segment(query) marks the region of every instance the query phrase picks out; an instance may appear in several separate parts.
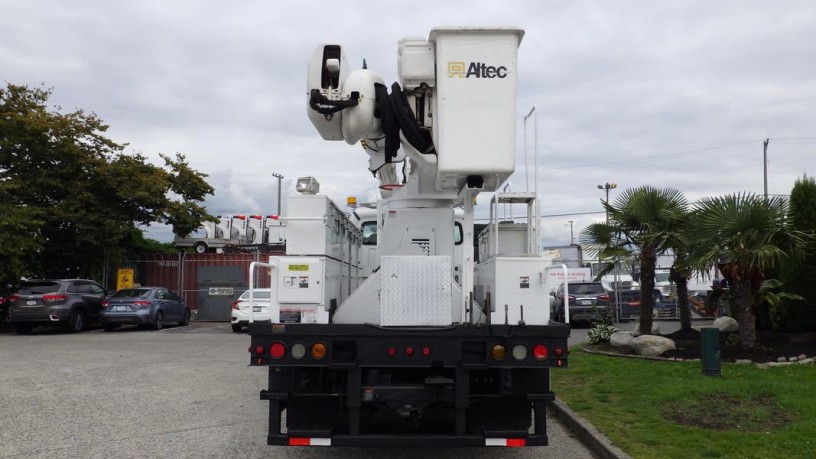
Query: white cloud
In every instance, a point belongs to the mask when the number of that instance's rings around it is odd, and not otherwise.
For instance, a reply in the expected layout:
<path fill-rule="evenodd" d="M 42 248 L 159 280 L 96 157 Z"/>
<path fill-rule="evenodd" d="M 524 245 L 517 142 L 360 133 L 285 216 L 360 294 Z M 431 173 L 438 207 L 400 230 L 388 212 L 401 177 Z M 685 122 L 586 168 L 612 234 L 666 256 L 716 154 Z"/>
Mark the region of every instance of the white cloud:
<path fill-rule="evenodd" d="M 318 43 L 339 42 L 345 44 L 351 66 L 358 67 L 364 59 L 389 82 L 396 80 L 396 42 L 406 36 L 426 37 L 431 27 L 443 25 L 513 25 L 527 30 L 520 51 L 518 171 L 512 179 L 514 190 L 524 189 L 521 116 L 537 106 L 539 182 L 543 215 L 575 213 L 579 215 L 545 218 L 543 235 L 549 246 L 569 243 L 569 219 L 576 236 L 589 222 L 603 218 L 599 204 L 604 195 L 596 185 L 615 181 L 621 190 L 646 184 L 677 187 L 692 201 L 708 195 L 763 190 L 762 140 L 769 137 L 768 187 L 771 194 L 788 194 L 797 176 L 814 173 L 816 76 L 816 5 L 809 1 L 742 1 L 738 7 L 729 2 L 556 2 L 538 1 L 414 2 L 410 8 L 396 8 L 389 2 L 350 1 L 337 8 L 315 1 L 296 2 L 134 1 L 113 2 L 44 0 L 35 2 L 5 2 L 1 16 L 0 78 L 10 83 L 54 87 L 52 102 L 68 110 L 79 108 L 95 112 L 110 125 L 109 136 L 158 161 L 158 154 L 184 153 L 193 168 L 208 174 L 217 192 L 206 204 L 215 213 L 262 212 L 276 208 L 277 183 L 270 173 L 284 174 L 287 191 L 297 176 L 315 175 L 325 191 L 341 203 L 348 194 L 376 196 L 376 183 L 367 172 L 367 159 L 358 147 L 322 141 L 305 117 L 305 62 Z"/>

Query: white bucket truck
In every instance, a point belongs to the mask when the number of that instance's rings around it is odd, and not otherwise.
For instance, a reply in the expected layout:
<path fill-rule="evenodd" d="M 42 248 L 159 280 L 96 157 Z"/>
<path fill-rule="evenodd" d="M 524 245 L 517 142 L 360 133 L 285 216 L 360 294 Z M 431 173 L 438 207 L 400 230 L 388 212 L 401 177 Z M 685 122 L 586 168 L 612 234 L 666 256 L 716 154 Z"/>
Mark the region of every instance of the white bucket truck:
<path fill-rule="evenodd" d="M 260 396 L 269 403 L 269 445 L 374 446 L 530 446 L 547 444 L 546 407 L 554 399 L 548 371 L 567 366 L 569 326 L 551 321 L 544 276 L 548 260 L 537 255 L 538 216 L 535 193 L 496 193 L 491 206 L 515 202 L 533 210 L 510 247 L 502 242 L 503 229 L 492 221 L 486 244 L 493 248 L 474 270 L 474 198 L 481 192 L 496 192 L 515 169 L 517 53 L 524 31 L 514 28 L 436 28 L 427 39 L 403 39 L 398 44 L 400 82 L 388 87 L 371 69 L 348 70 L 342 45 L 318 45 L 307 70 L 308 117 L 324 139 L 360 144 L 369 156 L 369 168 L 381 181 L 381 197 L 372 218 L 355 215 L 353 221 L 320 193 L 314 178 L 298 179 L 299 195 L 289 199 L 289 214 L 281 217 L 287 236 L 286 255 L 254 263 L 249 274 L 252 286 L 257 276 L 272 276 L 272 322 L 251 323 L 250 365 L 268 367 L 268 386 Z M 361 246 L 377 248 L 367 251 L 361 261 Z"/>

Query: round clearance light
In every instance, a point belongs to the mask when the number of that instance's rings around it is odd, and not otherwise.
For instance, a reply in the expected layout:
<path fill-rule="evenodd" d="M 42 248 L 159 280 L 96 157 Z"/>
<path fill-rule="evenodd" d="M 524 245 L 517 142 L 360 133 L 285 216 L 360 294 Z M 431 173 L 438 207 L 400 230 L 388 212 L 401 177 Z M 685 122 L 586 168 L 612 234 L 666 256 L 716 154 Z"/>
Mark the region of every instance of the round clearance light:
<path fill-rule="evenodd" d="M 506 356 L 506 349 L 503 345 L 499 344 L 496 344 L 492 346 L 491 351 L 491 355 L 494 360 L 503 360 Z"/>
<path fill-rule="evenodd" d="M 391 346 L 387 348 L 387 352 L 388 356 L 392 357 L 396 356 L 397 352 L 397 350 L 395 347 Z"/>
<path fill-rule="evenodd" d="M 549 349 L 544 344 L 539 344 L 533 347 L 533 357 L 537 360 L 544 360 L 548 358 L 549 354 Z"/>
<path fill-rule="evenodd" d="M 563 349 L 559 347 L 554 350 L 554 355 L 557 357 L 562 357 L 564 352 L 563 353 Z"/>
<path fill-rule="evenodd" d="M 311 356 L 315 359 L 319 360 L 325 358 L 327 354 L 327 348 L 325 344 L 319 342 L 312 345 L 311 352 Z"/>
<path fill-rule="evenodd" d="M 516 344 L 512 349 L 512 355 L 515 360 L 519 361 L 523 361 L 528 356 L 528 351 L 527 347 L 522 344 Z"/>
<path fill-rule="evenodd" d="M 404 351 L 406 356 L 412 356 L 414 353 L 414 348 L 410 346 L 406 346 Z"/>
<path fill-rule="evenodd" d="M 281 359 L 285 354 L 286 350 L 284 344 L 280 342 L 275 342 L 270 346 L 270 350 L 269 352 L 271 357 L 275 359 Z"/>
<path fill-rule="evenodd" d="M 291 356 L 295 359 L 302 359 L 306 354 L 306 348 L 304 344 L 298 342 L 293 345 L 291 349 Z"/>
<path fill-rule="evenodd" d="M 428 346 L 424 346 L 426 347 L 423 347 L 421 352 L 423 356 L 427 357 L 431 355 L 431 348 Z"/>

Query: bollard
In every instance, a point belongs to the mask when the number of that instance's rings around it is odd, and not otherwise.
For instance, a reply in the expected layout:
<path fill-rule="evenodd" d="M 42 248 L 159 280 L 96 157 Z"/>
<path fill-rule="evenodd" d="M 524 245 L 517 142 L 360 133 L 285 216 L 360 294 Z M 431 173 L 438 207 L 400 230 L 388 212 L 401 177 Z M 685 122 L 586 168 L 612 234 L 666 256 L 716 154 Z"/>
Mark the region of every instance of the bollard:
<path fill-rule="evenodd" d="M 704 375 L 721 376 L 720 344 L 719 331 L 718 327 L 703 327 L 701 330 L 701 352 L 702 371 Z"/>

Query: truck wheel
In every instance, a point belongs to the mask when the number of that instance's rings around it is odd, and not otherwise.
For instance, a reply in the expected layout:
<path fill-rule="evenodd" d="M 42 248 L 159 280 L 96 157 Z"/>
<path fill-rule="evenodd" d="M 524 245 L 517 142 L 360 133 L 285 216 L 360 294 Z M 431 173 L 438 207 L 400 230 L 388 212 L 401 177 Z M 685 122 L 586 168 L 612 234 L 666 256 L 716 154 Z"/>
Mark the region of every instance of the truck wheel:
<path fill-rule="evenodd" d="M 196 242 L 194 246 L 194 251 L 199 254 L 202 254 L 207 252 L 208 251 L 208 247 L 206 243 L 202 242 Z"/>
<path fill-rule="evenodd" d="M 85 327 L 85 316 L 83 312 L 79 310 L 74 310 L 71 314 L 68 321 L 67 326 L 67 330 L 72 333 L 78 333 L 82 331 Z"/>
<path fill-rule="evenodd" d="M 233 324 L 232 326 L 231 324 L 232 331 L 236 333 L 240 333 L 242 329 L 242 326 L 237 324 Z"/>
<path fill-rule="evenodd" d="M 163 313 L 162 311 L 158 311 L 156 315 L 155 319 L 151 327 L 155 330 L 160 330 L 162 329 L 164 324 L 163 321 Z"/>

